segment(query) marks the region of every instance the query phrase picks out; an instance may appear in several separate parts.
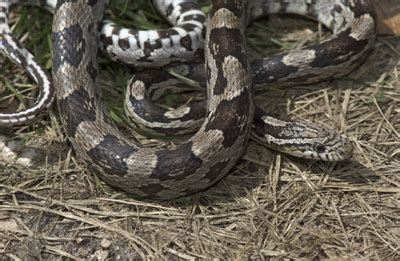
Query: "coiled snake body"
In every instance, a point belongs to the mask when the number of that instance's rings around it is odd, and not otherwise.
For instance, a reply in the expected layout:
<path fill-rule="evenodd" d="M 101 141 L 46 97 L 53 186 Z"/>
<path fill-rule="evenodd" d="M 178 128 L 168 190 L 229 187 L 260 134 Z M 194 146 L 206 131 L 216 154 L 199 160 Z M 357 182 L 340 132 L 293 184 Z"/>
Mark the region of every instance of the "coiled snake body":
<path fill-rule="evenodd" d="M 333 36 L 320 43 L 307 46 L 301 49 L 275 55 L 257 61 L 251 64 L 252 77 L 257 87 L 267 84 L 305 84 L 342 76 L 348 73 L 360 64 L 374 39 L 374 21 L 367 3 L 363 1 L 350 2 L 333 0 L 327 1 L 271 1 L 258 0 L 249 2 L 247 9 L 249 16 L 248 20 L 252 20 L 266 13 L 291 13 L 307 15 L 319 21 L 334 32 Z M 295 156 L 331 161 L 341 160 L 349 156 L 351 152 L 351 145 L 346 138 L 331 130 L 325 129 L 306 122 L 278 120 L 257 107 L 253 125 L 252 138 L 258 141 L 262 144 Z M 127 90 L 126 101 L 127 114 L 137 123 L 143 127 L 159 134 L 168 134 L 185 133 L 197 128 L 203 121 L 205 113 L 205 105 L 201 102 L 192 102 L 185 106 L 181 106 L 175 110 L 165 109 L 154 105 L 148 94 L 149 90 L 156 86 L 160 86 L 159 82 L 172 78 L 166 73 L 155 70 L 136 74 L 131 81 Z M 190 65 L 186 69 L 189 79 L 194 77 L 198 80 L 203 67 Z"/>
<path fill-rule="evenodd" d="M 308 83 L 324 78 L 343 75 L 359 64 L 374 38 L 374 20 L 367 0 L 347 0 L 311 1 L 307 0 L 279 1 L 213 0 L 207 28 L 205 50 L 208 103 L 205 120 L 196 134 L 186 142 L 170 149 L 145 148 L 139 142 L 127 140 L 115 127 L 109 117 L 105 106 L 99 97 L 99 71 L 97 63 L 97 30 L 100 25 L 105 6 L 105 0 L 59 0 L 56 7 L 53 25 L 53 79 L 63 126 L 77 154 L 96 170 L 106 183 L 133 194 L 150 197 L 168 199 L 182 196 L 203 190 L 220 180 L 234 165 L 245 149 L 252 125 L 254 110 L 252 90 L 252 78 L 256 84 L 290 81 Z M 335 34 L 323 42 L 288 53 L 279 54 L 249 66 L 244 40 L 244 30 L 249 21 L 264 13 L 280 11 L 314 15 L 317 19 L 334 30 Z M 180 51 L 189 50 L 191 57 L 199 52 L 192 45 L 203 46 L 194 40 L 202 40 L 202 17 L 196 10 L 186 16 L 196 19 L 196 23 L 181 19 L 182 24 L 177 30 L 162 34 L 161 40 L 155 40 L 154 35 L 111 28 L 103 30 L 103 47 L 116 61 L 127 50 L 135 46 L 140 49 L 131 64 L 142 63 L 148 64 L 158 60 L 153 58 L 154 54 L 166 55 L 160 50 L 178 45 Z M 283 141 L 289 141 L 294 147 L 302 145 L 294 136 L 304 132 L 303 126 L 290 124 L 265 116 L 258 121 L 258 130 L 268 129 L 276 145 Z M 162 5 L 174 11 L 174 1 L 164 0 Z M 194 32 L 183 40 L 185 30 Z M 174 21 L 180 20 L 179 16 L 172 16 Z M 183 56 L 176 61 L 188 59 Z"/>
<path fill-rule="evenodd" d="M 77 153 L 88 161 L 101 175 L 106 182 L 134 194 L 159 198 L 173 198 L 193 193 L 205 189 L 219 180 L 231 169 L 244 150 L 250 132 L 253 110 L 253 103 L 250 77 L 247 72 L 249 67 L 244 46 L 243 26 L 245 22 L 244 11 L 240 1 L 232 1 L 228 8 L 222 8 L 224 1 L 214 1 L 209 26 L 207 30 L 208 43 L 206 47 L 208 87 L 210 95 L 206 120 L 199 131 L 188 141 L 171 149 L 144 148 L 139 144 L 128 140 L 114 127 L 106 113 L 104 105 L 96 94 L 98 69 L 96 59 L 97 54 L 96 29 L 104 9 L 104 1 L 59 1 L 53 25 L 54 55 L 53 75 L 64 128 Z M 225 39 L 235 39 L 235 44 L 228 43 Z"/>

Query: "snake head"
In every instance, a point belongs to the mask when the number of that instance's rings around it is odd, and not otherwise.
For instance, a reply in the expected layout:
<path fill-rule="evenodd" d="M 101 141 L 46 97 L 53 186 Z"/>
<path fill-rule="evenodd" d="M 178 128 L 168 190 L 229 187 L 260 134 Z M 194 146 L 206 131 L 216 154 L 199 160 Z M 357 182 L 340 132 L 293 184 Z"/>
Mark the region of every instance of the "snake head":
<path fill-rule="evenodd" d="M 321 142 L 316 142 L 313 146 L 313 152 L 318 159 L 325 161 L 339 161 L 347 159 L 351 157 L 353 152 L 353 146 L 351 142 L 347 137 L 332 130 L 325 129 L 322 133 L 326 137 L 321 137 Z"/>

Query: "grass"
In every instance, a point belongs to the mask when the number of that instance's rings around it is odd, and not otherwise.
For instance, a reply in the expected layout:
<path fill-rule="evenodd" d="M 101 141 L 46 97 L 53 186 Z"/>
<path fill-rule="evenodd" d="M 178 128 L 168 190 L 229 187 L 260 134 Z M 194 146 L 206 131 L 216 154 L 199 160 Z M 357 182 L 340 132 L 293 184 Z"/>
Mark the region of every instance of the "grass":
<path fill-rule="evenodd" d="M 347 134 L 354 143 L 355 149 L 353 159 L 338 163 L 327 163 L 298 159 L 272 151 L 252 142 L 236 168 L 218 184 L 205 192 L 173 201 L 163 202 L 143 200 L 115 190 L 102 183 L 74 154 L 64 135 L 55 109 L 47 117 L 31 126 L 4 130 L 0 138 L 0 252 L 5 258 L 14 259 L 43 258 L 96 259 L 209 259 L 213 258 L 236 259 L 374 259 L 399 260 L 400 236 L 400 179 L 400 126 L 399 39 L 379 38 L 369 59 L 356 71 L 346 78 L 316 85 L 287 88 L 270 87 L 257 96 L 257 103 L 283 117 L 306 119 L 325 126 L 329 126 Z M 253 56 L 265 55 L 300 46 L 325 36 L 315 24 L 299 18 L 274 16 L 267 20 L 259 20 L 249 30 L 249 42 Z M 52 16 L 42 9 L 25 7 L 13 9 L 13 24 L 17 35 L 49 70 L 51 65 L 50 31 Z M 101 58 L 103 93 L 114 119 L 129 136 L 134 135 L 123 113 L 123 94 L 127 79 L 131 76 L 131 69 Z M 33 101 L 36 88 L 22 71 L 8 62 L 0 70 L 1 108 L 10 105 L 10 110 L 19 108 L 21 98 L 28 107 Z M 151 28 L 166 26 L 146 0 L 127 5 L 128 1 L 113 1 L 108 14 L 129 26 Z M 158 141 L 141 137 L 142 141 L 150 145 L 159 145 Z M 33 166 L 28 166 L 23 159 L 31 157 Z"/>

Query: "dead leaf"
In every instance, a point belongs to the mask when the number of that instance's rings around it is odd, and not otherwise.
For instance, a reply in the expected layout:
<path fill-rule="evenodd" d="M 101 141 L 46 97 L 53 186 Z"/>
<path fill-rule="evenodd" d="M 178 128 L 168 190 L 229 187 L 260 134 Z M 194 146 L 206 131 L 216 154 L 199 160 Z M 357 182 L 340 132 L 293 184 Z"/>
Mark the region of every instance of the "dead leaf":
<path fill-rule="evenodd" d="M 391 35 L 400 36 L 400 0 L 375 0 L 372 2 L 375 8 L 377 15 L 378 24 L 377 31 L 378 29 L 378 34 L 383 35 Z"/>

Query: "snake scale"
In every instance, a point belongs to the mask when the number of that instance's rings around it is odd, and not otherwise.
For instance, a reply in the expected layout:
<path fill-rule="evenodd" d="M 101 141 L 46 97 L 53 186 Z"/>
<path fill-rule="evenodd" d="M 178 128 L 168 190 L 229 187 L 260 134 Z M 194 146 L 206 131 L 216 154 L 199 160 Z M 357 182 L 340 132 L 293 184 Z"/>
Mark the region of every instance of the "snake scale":
<path fill-rule="evenodd" d="M 166 63 L 166 53 L 177 62 L 186 60 L 201 53 L 204 16 L 193 7 L 194 1 L 185 0 L 177 1 L 156 1 L 158 8 L 166 11 L 165 16 L 175 25 L 175 29 L 156 32 L 135 31 L 104 24 L 99 44 L 97 36 L 105 7 L 105 0 L 60 0 L 56 4 L 53 25 L 53 79 L 63 126 L 77 154 L 96 170 L 106 183 L 133 194 L 154 198 L 167 199 L 191 194 L 208 188 L 228 173 L 245 149 L 252 125 L 256 124 L 261 136 L 265 128 L 275 140 L 276 146 L 281 141 L 287 141 L 295 147 L 301 145 L 295 137 L 305 131 L 304 126 L 263 116 L 253 123 L 254 110 L 252 84 L 267 84 L 284 82 L 309 83 L 346 74 L 360 64 L 375 37 L 373 13 L 367 0 L 293 0 L 289 1 L 277 0 L 254 1 L 238 0 L 228 1 L 214 0 L 210 9 L 205 44 L 207 91 L 207 104 L 206 117 L 197 133 L 186 142 L 168 149 L 148 148 L 135 141 L 127 140 L 116 128 L 108 116 L 106 107 L 99 97 L 99 70 L 97 62 L 97 45 L 107 52 L 113 59 L 130 63 L 161 66 Z M 244 30 L 249 22 L 263 14 L 279 12 L 309 14 L 334 31 L 334 35 L 320 43 L 287 53 L 280 54 L 249 64 L 245 44 Z M 136 55 L 124 61 L 127 51 Z"/>

